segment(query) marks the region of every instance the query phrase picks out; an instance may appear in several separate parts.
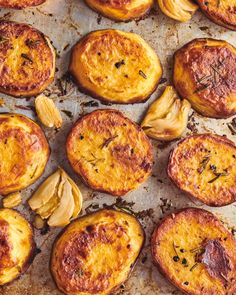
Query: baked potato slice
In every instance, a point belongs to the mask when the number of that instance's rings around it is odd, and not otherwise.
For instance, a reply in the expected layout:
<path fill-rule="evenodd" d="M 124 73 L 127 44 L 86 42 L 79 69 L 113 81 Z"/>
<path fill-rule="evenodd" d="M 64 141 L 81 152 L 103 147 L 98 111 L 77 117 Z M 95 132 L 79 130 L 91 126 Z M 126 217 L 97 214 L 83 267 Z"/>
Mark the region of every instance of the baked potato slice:
<path fill-rule="evenodd" d="M 0 21 L 0 58 L 1 62 L 0 71 L 0 92 L 16 97 L 27 96 L 34 96 L 45 90 L 49 84 L 53 81 L 55 72 L 55 52 L 49 39 L 42 33 L 36 29 L 26 24 L 7 21 Z"/>
<path fill-rule="evenodd" d="M 151 250 L 154 262 L 167 279 L 186 294 L 197 295 L 233 295 L 236 291 L 236 241 L 233 236 L 213 214 L 205 210 L 196 208 L 185 208 L 164 218 L 154 231 L 151 242 Z"/>
<path fill-rule="evenodd" d="M 176 186 L 193 197 L 210 206 L 224 206 L 236 201 L 236 145 L 225 137 L 211 134 L 202 134 L 200 135 L 193 135 L 181 140 L 172 151 L 170 155 L 167 170 L 168 175 Z"/>
<path fill-rule="evenodd" d="M 140 127 L 126 117 L 119 111 L 111 109 L 101 109 L 90 113 L 82 117 L 77 121 L 68 135 L 66 147 L 67 151 L 67 155 L 70 163 L 75 172 L 79 174 L 88 186 L 95 190 L 106 192 L 115 196 L 121 196 L 136 188 L 147 179 L 151 172 L 153 161 L 153 153 L 151 144 L 148 138 Z"/>
<path fill-rule="evenodd" d="M 47 0 L 0 0 L 0 8 L 5 8 L 18 9 L 22 9 L 28 7 L 37 6 L 45 2 Z"/>
<path fill-rule="evenodd" d="M 101 295 L 110 294 L 116 290 L 128 277 L 138 257 L 144 242 L 144 233 L 140 224 L 134 216 L 126 213 L 109 209 L 105 209 L 80 218 L 69 225 L 65 229 L 55 242 L 53 246 L 51 257 L 51 272 L 58 288 L 66 294 L 81 295 L 97 294 Z"/>
<path fill-rule="evenodd" d="M 225 41 L 210 39 L 195 39 L 178 50 L 174 56 L 174 70 L 173 77 L 175 88 L 182 97 L 189 99 L 194 109 L 204 116 L 216 118 L 226 118 L 236 114 L 236 49 L 230 44 Z"/>
<path fill-rule="evenodd" d="M 19 114 L 7 113 L 1 113 L 0 116 L 0 194 L 5 195 L 18 190 L 25 188 L 36 181 L 40 177 L 43 172 L 48 160 L 50 152 L 49 146 L 44 134 L 40 127 L 33 121 L 27 117 Z"/>
<path fill-rule="evenodd" d="M 224 27 L 232 30 L 236 30 L 236 22 L 235 5 L 235 1 L 233 0 L 210 0 L 206 1 L 202 0 L 196 0 L 196 1 L 199 5 L 200 8 L 204 14 L 214 22 Z"/>
<path fill-rule="evenodd" d="M 0 284 L 1 286 L 8 283 L 12 281 L 18 277 L 25 272 L 30 265 L 34 257 L 35 253 L 35 244 L 33 238 L 33 232 L 32 228 L 26 219 L 16 211 L 11 209 L 0 209 L 0 245 L 1 243 L 0 252 Z"/>
<path fill-rule="evenodd" d="M 140 102 L 146 101 L 156 88 L 162 75 L 162 69 L 159 58 L 151 47 L 138 35 L 131 33 L 110 29 L 91 32 L 84 37 L 73 47 L 69 67 L 69 71 L 72 75 L 79 86 L 80 90 L 98 99 L 109 102 L 124 104 Z"/>
<path fill-rule="evenodd" d="M 139 19 L 144 16 L 147 15 L 153 4 L 153 0 L 122 0 L 116 1 L 108 0 L 85 0 L 85 1 L 89 7 L 90 6 L 92 9 L 109 18 L 118 21 L 129 21 L 135 19 Z"/>

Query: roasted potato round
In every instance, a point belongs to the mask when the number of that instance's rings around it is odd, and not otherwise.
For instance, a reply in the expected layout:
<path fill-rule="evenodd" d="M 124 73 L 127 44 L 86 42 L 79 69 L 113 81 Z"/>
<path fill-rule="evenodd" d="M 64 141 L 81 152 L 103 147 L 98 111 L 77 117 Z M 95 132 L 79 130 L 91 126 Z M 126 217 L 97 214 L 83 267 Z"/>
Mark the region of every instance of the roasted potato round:
<path fill-rule="evenodd" d="M 235 4 L 235 0 L 223 0 L 225 1 L 217 0 L 207 0 L 209 1 L 201 0 L 196 0 L 197 4 L 198 3 L 200 8 L 206 15 L 208 17 L 213 21 L 218 24 L 222 26 L 232 30 L 236 30 L 236 23 Z"/>
<path fill-rule="evenodd" d="M 7 21 L 2 21 L 0 24 L 0 58 L 1 62 L 0 73 L 0 92 L 16 97 L 27 96 L 34 96 L 45 90 L 52 81 L 54 77 L 55 69 L 55 52 L 49 40 L 45 35 L 29 25 Z"/>
<path fill-rule="evenodd" d="M 51 258 L 51 271 L 57 285 L 60 290 L 67 294 L 79 295 L 100 294 L 110 294 L 127 279 L 141 250 L 144 240 L 144 233 L 140 224 L 134 216 L 121 212 L 109 209 L 104 209 L 83 217 L 71 223 L 58 238 L 54 243 Z"/>
<path fill-rule="evenodd" d="M 125 104 L 145 101 L 150 96 L 157 86 L 162 74 L 162 68 L 158 57 L 151 47 L 139 36 L 133 33 L 124 32 L 117 30 L 107 29 L 109 30 L 103 30 L 91 32 L 79 41 L 73 48 L 69 67 L 69 71 L 72 75 L 79 86 L 80 90 L 90 95 L 95 98 L 109 102 Z"/>
<path fill-rule="evenodd" d="M 28 7 L 36 6 L 41 4 L 45 2 L 47 0 L 0 0 L 0 8 L 7 8 L 18 9 L 22 9 Z"/>
<path fill-rule="evenodd" d="M 236 147 L 233 142 L 222 136 L 210 134 L 203 134 L 190 136 L 180 141 L 170 154 L 167 171 L 170 178 L 180 189 L 206 204 L 210 206 L 223 206 L 236 201 Z"/>
<path fill-rule="evenodd" d="M 67 139 L 67 153 L 69 161 L 73 168 L 92 189 L 96 190 L 106 192 L 116 196 L 120 196 L 138 187 L 139 184 L 145 181 L 151 172 L 153 161 L 153 155 L 151 143 L 141 128 L 133 122 L 121 114 L 118 110 L 107 109 L 105 110 L 97 110 L 82 117 L 75 123 Z"/>
<path fill-rule="evenodd" d="M 226 118 L 236 114 L 236 48 L 225 41 L 210 39 L 195 39 L 177 51 L 174 56 L 174 76 L 173 78 L 176 89 L 182 97 L 189 99 L 193 107 L 200 113 L 205 116 L 216 118 Z"/>
<path fill-rule="evenodd" d="M 42 130 L 36 123 L 27 117 L 23 116 L 24 115 L 10 113 L 6 114 L 1 113 L 0 116 L 0 187 L 0 194 L 4 195 L 24 188 L 35 182 L 40 177 L 43 172 L 49 157 L 50 152 L 48 143 Z"/>
<path fill-rule="evenodd" d="M 192 295 L 234 295 L 236 291 L 236 241 L 233 236 L 212 213 L 202 209 L 192 208 L 186 208 L 165 217 L 154 231 L 151 242 L 151 249 L 154 262 L 166 278 L 185 293 Z"/>
<path fill-rule="evenodd" d="M 16 211 L 11 209 L 0 209 L 0 272 L 0 284 L 1 286 L 8 283 L 12 281 L 18 277 L 25 272 L 31 263 L 34 257 L 35 251 L 35 244 L 33 238 L 33 232 L 31 227 L 27 220 Z"/>
<path fill-rule="evenodd" d="M 108 0 L 85 0 L 86 3 L 93 9 L 108 18 L 119 21 L 128 21 L 134 19 L 138 19 L 142 17 L 148 13 L 153 4 L 153 0 L 122 0 L 116 1 Z"/>

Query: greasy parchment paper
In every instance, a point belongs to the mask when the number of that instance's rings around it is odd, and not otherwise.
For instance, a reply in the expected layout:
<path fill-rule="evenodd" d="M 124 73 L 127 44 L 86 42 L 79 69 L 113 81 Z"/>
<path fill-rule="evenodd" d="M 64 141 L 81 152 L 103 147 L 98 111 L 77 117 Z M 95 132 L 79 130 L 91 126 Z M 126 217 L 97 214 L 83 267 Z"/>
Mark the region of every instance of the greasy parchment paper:
<path fill-rule="evenodd" d="M 84 196 L 83 215 L 90 204 L 101 205 L 115 203 L 115 198 L 105 194 L 94 192 L 83 185 L 78 177 L 72 171 L 65 156 L 65 144 L 66 136 L 73 123 L 78 117 L 99 107 L 104 108 L 111 107 L 121 110 L 129 117 L 139 122 L 147 109 L 148 105 L 163 91 L 165 85 L 171 82 L 172 57 L 175 50 L 196 37 L 210 37 L 227 40 L 236 46 L 236 33 L 222 28 L 210 22 L 198 11 L 190 22 L 182 24 L 174 21 L 161 14 L 158 8 L 154 9 L 147 18 L 138 22 L 133 21 L 128 23 L 117 23 L 100 16 L 91 10 L 80 0 L 48 0 L 45 4 L 39 7 L 20 11 L 0 10 L 0 17 L 7 19 L 31 24 L 49 36 L 58 52 L 57 65 L 57 76 L 54 84 L 45 92 L 53 98 L 60 109 L 68 112 L 62 112 L 64 123 L 60 131 L 44 128 L 52 150 L 50 160 L 42 177 L 31 187 L 22 191 L 24 202 L 18 208 L 29 220 L 33 221 L 33 215 L 30 211 L 26 201 L 36 187 L 59 165 L 65 168 L 78 184 Z M 139 104 L 124 106 L 114 105 L 110 106 L 104 105 L 92 98 L 78 92 L 76 86 L 64 80 L 58 80 L 66 73 L 71 46 L 82 36 L 90 31 L 105 28 L 117 28 L 138 33 L 155 49 L 159 56 L 163 65 L 164 71 L 163 77 L 166 78 L 149 100 L 144 104 Z M 236 226 L 236 210 L 235 205 L 219 208 L 210 208 L 191 200 L 177 189 L 166 176 L 166 166 L 169 152 L 177 142 L 165 144 L 153 140 L 155 159 L 152 177 L 137 190 L 124 197 L 127 202 L 134 202 L 132 209 L 137 212 L 150 208 L 154 211 L 141 219 L 147 236 L 146 243 L 135 268 L 129 279 L 118 293 L 135 295 L 170 294 L 181 294 L 162 277 L 151 262 L 149 243 L 150 235 L 156 224 L 164 214 L 170 213 L 177 208 L 181 208 L 189 206 L 199 206 L 214 212 L 224 221 L 227 226 Z M 49 295 L 62 294 L 57 289 L 51 277 L 49 269 L 49 262 L 52 243 L 60 229 L 53 229 L 45 233 L 35 230 L 35 238 L 38 247 L 41 251 L 37 256 L 25 275 L 11 284 L 0 289 L 0 294 L 9 295 Z M 232 135 L 227 125 L 232 119 L 224 120 L 219 120 L 204 118 L 193 112 L 189 121 L 189 125 L 185 135 L 194 132 L 215 132 L 221 135 L 227 135 L 231 140 L 236 141 L 236 135 Z M 10 98 L 0 94 L 4 101 L 4 105 L 0 107 L 1 112 L 11 111 L 24 114 L 36 120 L 35 114 L 32 108 L 34 104 L 34 99 L 27 100 Z M 91 107 L 84 104 L 92 100 L 99 104 Z M 61 90 L 67 87 L 67 94 Z"/>

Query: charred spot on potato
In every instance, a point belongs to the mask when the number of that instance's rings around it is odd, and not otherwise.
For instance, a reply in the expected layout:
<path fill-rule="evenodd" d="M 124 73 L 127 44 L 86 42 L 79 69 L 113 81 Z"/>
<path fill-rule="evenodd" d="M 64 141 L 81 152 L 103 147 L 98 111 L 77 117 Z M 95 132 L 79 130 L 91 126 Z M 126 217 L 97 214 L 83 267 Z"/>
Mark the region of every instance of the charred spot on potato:
<path fill-rule="evenodd" d="M 175 218 L 173 219 L 171 214 L 165 217 L 156 228 L 152 236 L 151 245 L 152 255 L 155 263 L 163 274 L 178 288 L 187 294 L 202 295 L 203 289 L 205 294 L 233 295 L 236 285 L 235 277 L 236 273 L 236 241 L 234 237 L 212 213 L 198 208 L 186 208 L 175 212 Z M 173 255 L 178 251 L 178 259 L 173 259 Z M 184 249 L 184 251 L 179 250 Z"/>
<path fill-rule="evenodd" d="M 70 224 L 54 243 L 51 259 L 51 271 L 58 287 L 61 291 L 76 294 L 83 292 L 87 294 L 93 294 L 98 293 L 109 294 L 125 281 L 133 267 L 142 247 L 144 240 L 144 234 L 140 224 L 133 216 L 129 214 L 108 209 L 104 209 L 83 217 Z"/>
<path fill-rule="evenodd" d="M 137 34 L 110 29 L 91 32 L 80 40 L 73 48 L 70 61 L 69 70 L 77 83 L 80 90 L 101 101 L 125 104 L 145 101 L 153 92 L 156 88 L 162 75 L 162 69 L 159 58 L 150 46 Z"/>
<path fill-rule="evenodd" d="M 235 180 L 236 172 L 234 168 L 235 164 L 234 155 L 236 150 L 236 146 L 225 137 L 211 134 L 202 134 L 190 136 L 179 142 L 179 143 L 170 154 L 167 171 L 169 176 L 176 186 L 187 193 L 191 196 L 196 198 L 206 204 L 213 206 L 223 206 L 235 202 L 236 198 L 236 187 Z"/>
<path fill-rule="evenodd" d="M 202 260 L 200 261 L 205 264 L 210 275 L 211 276 L 215 278 L 222 279 L 227 281 L 227 276 L 231 269 L 230 266 L 229 261 L 227 257 L 226 252 L 224 248 L 219 241 L 220 240 L 208 240 L 204 248 L 204 252 L 202 256 Z"/>
<path fill-rule="evenodd" d="M 174 83 L 179 94 L 183 97 L 189 99 L 194 109 L 205 116 L 217 118 L 226 118 L 236 114 L 236 109 L 235 105 L 236 98 L 235 94 L 236 88 L 236 49 L 230 44 L 225 41 L 210 39 L 195 39 L 177 51 L 174 57 Z"/>
<path fill-rule="evenodd" d="M 82 117 L 76 122 L 69 135 L 67 141 L 67 152 L 68 158 L 74 170 L 82 177 L 86 184 L 96 190 L 108 192 L 113 195 L 119 196 L 123 195 L 129 191 L 135 189 L 140 183 L 144 182 L 151 173 L 153 158 L 151 144 L 143 131 L 136 124 L 125 117 L 119 111 L 108 109 L 106 110 L 98 110 Z"/>
<path fill-rule="evenodd" d="M 0 24 L 0 57 L 2 61 L 2 65 L 0 75 L 0 91 L 9 95 L 17 97 L 26 96 L 33 96 L 38 94 L 45 90 L 48 85 L 52 82 L 55 72 L 55 52 L 48 38 L 34 28 L 26 24 L 7 21 L 2 21 Z"/>

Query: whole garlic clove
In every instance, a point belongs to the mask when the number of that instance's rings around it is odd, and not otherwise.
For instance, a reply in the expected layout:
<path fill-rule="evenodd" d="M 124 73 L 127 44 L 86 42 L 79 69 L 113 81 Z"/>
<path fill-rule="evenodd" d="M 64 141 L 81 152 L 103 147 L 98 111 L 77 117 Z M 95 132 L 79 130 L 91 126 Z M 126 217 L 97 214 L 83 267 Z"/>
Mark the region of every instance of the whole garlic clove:
<path fill-rule="evenodd" d="M 3 203 L 3 207 L 6 208 L 12 208 L 16 207 L 21 204 L 22 200 L 20 192 L 15 192 L 10 194 L 5 197 L 4 196 Z"/>
<path fill-rule="evenodd" d="M 192 0 L 158 0 L 158 3 L 161 10 L 164 14 L 171 18 L 181 22 L 185 22 L 190 20 L 195 12 L 197 11 L 198 7 L 197 3 L 196 5 Z"/>
<path fill-rule="evenodd" d="M 35 104 L 36 112 L 41 122 L 47 127 L 53 127 L 60 128 L 62 125 L 62 118 L 60 112 L 54 103 L 53 100 L 45 96 L 41 95 L 35 99 Z"/>
<path fill-rule="evenodd" d="M 159 140 L 169 141 L 180 137 L 186 128 L 188 119 L 189 112 L 191 108 L 191 104 L 185 99 L 181 100 L 172 86 L 167 86 L 164 92 L 159 99 L 154 102 L 150 107 L 141 125 L 144 130 L 146 134 L 152 138 Z"/>

